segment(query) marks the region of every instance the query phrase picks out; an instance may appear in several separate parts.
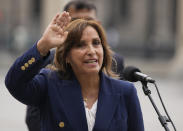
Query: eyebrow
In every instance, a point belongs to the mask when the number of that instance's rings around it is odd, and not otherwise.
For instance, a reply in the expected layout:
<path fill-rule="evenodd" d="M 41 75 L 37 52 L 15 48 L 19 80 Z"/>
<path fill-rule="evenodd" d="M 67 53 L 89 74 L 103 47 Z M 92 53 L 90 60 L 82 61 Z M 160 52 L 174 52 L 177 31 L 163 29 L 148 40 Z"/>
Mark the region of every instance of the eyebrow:
<path fill-rule="evenodd" d="M 97 38 L 92 38 L 92 40 L 97 40 L 101 41 L 100 37 L 95 37 Z M 84 40 L 82 40 L 81 38 L 80 42 L 82 41 L 86 41 Z"/>

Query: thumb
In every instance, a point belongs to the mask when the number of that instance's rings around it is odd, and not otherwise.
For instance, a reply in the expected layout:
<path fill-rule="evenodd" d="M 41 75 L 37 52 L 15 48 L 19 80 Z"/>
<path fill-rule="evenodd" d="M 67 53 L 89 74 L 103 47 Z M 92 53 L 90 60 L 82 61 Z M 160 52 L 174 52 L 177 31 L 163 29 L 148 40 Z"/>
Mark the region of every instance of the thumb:
<path fill-rule="evenodd" d="M 68 34 L 68 32 L 66 30 L 63 34 L 63 35 L 60 40 L 62 41 L 60 41 L 61 43 L 59 44 L 63 44 L 67 38 Z M 59 46 L 59 45 L 58 44 L 58 46 Z"/>
<path fill-rule="evenodd" d="M 65 31 L 64 34 L 63 41 L 65 41 L 66 40 L 68 35 L 68 31 Z"/>

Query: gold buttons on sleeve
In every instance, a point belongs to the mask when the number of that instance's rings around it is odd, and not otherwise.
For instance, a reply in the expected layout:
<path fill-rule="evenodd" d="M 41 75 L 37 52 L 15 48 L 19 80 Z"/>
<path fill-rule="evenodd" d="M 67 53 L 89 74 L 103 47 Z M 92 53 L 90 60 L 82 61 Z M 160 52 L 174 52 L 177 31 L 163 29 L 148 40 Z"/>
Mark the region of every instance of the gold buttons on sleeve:
<path fill-rule="evenodd" d="M 21 66 L 21 70 L 25 71 L 23 70 L 25 70 L 25 66 Z"/>
<path fill-rule="evenodd" d="M 30 64 L 26 63 L 24 65 L 26 68 L 30 66 L 28 65 Z"/>
<path fill-rule="evenodd" d="M 64 122 L 60 122 L 59 125 L 60 128 L 63 128 L 64 126 Z"/>
<path fill-rule="evenodd" d="M 23 66 L 21 66 L 21 70 L 23 71 L 27 69 L 26 68 L 30 67 L 28 66 L 35 62 L 35 58 L 33 56 L 31 59 L 30 58 L 26 64 L 25 62 Z"/>
<path fill-rule="evenodd" d="M 29 60 L 28 63 L 29 64 L 31 65 L 32 64 L 32 60 Z"/>
<path fill-rule="evenodd" d="M 35 58 L 33 57 L 31 58 L 32 62 L 35 62 Z"/>

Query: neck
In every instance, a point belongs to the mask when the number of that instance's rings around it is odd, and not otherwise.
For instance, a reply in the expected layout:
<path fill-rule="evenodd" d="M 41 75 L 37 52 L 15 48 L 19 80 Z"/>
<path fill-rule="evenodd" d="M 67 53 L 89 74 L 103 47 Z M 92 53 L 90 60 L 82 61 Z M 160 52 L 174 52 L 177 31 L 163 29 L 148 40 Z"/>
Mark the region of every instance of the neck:
<path fill-rule="evenodd" d="M 95 86 L 95 88 L 99 87 L 99 75 L 97 74 L 95 75 L 81 75 L 77 77 L 78 80 L 82 88 L 93 89 Z"/>
<path fill-rule="evenodd" d="M 98 97 L 99 88 L 100 82 L 99 74 L 95 74 L 97 75 L 83 75 L 77 76 L 77 78 L 81 86 L 81 87 L 83 98 L 89 99 L 93 98 L 91 99 L 97 99 Z"/>

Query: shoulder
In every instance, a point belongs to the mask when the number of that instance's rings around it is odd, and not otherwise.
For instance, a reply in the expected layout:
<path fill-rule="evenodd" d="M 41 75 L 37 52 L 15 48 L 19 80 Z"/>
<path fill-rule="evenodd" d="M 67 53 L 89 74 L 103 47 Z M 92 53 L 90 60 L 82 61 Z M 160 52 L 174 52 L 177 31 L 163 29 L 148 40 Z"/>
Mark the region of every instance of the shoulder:
<path fill-rule="evenodd" d="M 126 96 L 129 96 L 133 94 L 136 94 L 136 89 L 133 83 L 127 81 L 115 79 L 110 77 L 106 78 L 109 79 L 109 80 L 111 83 L 113 90 L 115 90 L 115 92 L 119 94 L 119 93 Z"/>
<path fill-rule="evenodd" d="M 111 84 L 112 82 L 111 86 L 112 84 L 112 89 L 114 93 L 115 94 L 120 96 L 122 101 L 127 101 L 124 103 L 128 104 L 125 106 L 129 106 L 128 107 L 130 106 L 133 107 L 139 103 L 137 91 L 133 83 L 126 81 L 122 80 L 118 80 L 110 78 Z"/>
<path fill-rule="evenodd" d="M 113 78 L 109 78 L 111 82 L 113 85 L 114 86 L 116 87 L 114 88 L 119 88 L 121 90 L 128 90 L 132 88 L 134 88 L 134 84 L 128 81 L 115 79 Z"/>
<path fill-rule="evenodd" d="M 60 76 L 59 72 L 55 70 L 53 70 L 49 68 L 44 68 L 40 70 L 39 75 L 41 75 L 47 78 L 48 79 L 54 79 Z"/>

